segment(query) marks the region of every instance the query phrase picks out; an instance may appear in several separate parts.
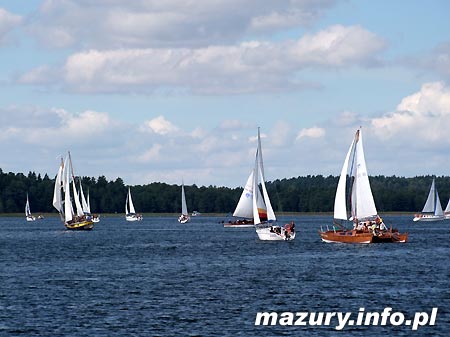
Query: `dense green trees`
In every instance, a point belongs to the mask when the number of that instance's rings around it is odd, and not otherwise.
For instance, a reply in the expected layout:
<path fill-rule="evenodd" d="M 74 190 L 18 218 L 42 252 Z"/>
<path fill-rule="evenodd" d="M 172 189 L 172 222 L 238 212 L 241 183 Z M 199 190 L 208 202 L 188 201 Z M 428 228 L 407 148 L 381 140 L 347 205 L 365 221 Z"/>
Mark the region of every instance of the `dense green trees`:
<path fill-rule="evenodd" d="M 326 177 L 319 175 L 276 180 L 268 183 L 267 187 L 275 212 L 328 212 L 333 210 L 334 198 L 338 177 L 330 176 Z M 53 189 L 54 179 L 31 172 L 26 176 L 21 173 L 4 173 L 0 168 L 0 213 L 14 213 L 23 212 L 28 191 L 32 212 L 36 213 L 45 212 L 55 212 L 52 206 Z M 372 189 L 377 207 L 380 212 L 395 211 L 415 212 L 421 210 L 427 197 L 432 178 L 431 176 L 421 176 L 410 178 L 391 176 L 374 176 L 370 178 Z M 177 185 L 169 185 L 165 183 L 156 182 L 145 185 L 137 185 L 132 187 L 133 200 L 137 211 L 147 213 L 179 213 L 181 206 L 181 188 Z M 211 186 L 206 187 L 185 186 L 186 197 L 189 211 L 197 210 L 203 213 L 224 213 L 233 212 L 243 188 L 231 188 Z M 85 194 L 89 191 L 92 211 L 100 213 L 123 213 L 127 188 L 121 178 L 109 182 L 103 175 L 97 178 L 81 177 Z M 444 208 L 450 196 L 450 177 L 436 177 L 436 185 L 441 197 L 441 202 Z"/>

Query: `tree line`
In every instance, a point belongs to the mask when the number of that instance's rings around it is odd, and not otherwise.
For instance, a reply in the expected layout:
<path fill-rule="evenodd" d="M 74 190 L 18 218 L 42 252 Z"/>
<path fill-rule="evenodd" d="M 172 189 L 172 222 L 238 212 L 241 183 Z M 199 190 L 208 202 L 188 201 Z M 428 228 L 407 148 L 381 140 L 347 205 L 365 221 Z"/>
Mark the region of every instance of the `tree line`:
<path fill-rule="evenodd" d="M 310 175 L 286 179 L 279 179 L 265 183 L 274 209 L 276 213 L 291 212 L 333 212 L 334 198 L 339 177 L 335 176 Z M 0 213 L 17 213 L 24 212 L 26 197 L 28 192 L 32 213 L 57 213 L 52 205 L 54 182 L 54 178 L 50 178 L 46 173 L 43 177 L 35 172 L 29 172 L 27 176 L 22 173 L 5 173 L 0 168 Z M 404 212 L 416 212 L 422 210 L 427 197 L 433 176 L 400 177 L 379 175 L 369 177 L 376 205 L 379 212 L 399 211 Z M 157 182 L 147 184 L 131 186 L 133 201 L 137 212 L 146 213 L 179 213 L 181 209 L 181 186 Z M 196 210 L 203 213 L 233 213 L 242 192 L 242 187 L 233 188 L 212 186 L 200 186 L 192 185 L 184 187 L 189 211 Z M 96 213 L 124 213 L 127 187 L 121 178 L 109 182 L 103 175 L 97 178 L 91 177 L 80 177 L 85 194 L 89 191 L 92 211 Z M 445 209 L 450 196 L 450 177 L 440 176 L 435 178 L 442 205 Z"/>

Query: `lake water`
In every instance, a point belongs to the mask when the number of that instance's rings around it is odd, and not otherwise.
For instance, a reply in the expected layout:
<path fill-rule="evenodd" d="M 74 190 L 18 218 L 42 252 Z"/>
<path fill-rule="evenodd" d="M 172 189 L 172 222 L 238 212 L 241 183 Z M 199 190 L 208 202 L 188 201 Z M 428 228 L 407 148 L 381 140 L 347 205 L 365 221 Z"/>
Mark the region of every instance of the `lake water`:
<path fill-rule="evenodd" d="M 322 243 L 317 233 L 320 226 L 331 223 L 331 216 L 307 216 L 282 218 L 280 222 L 293 219 L 297 225 L 297 239 L 292 242 L 260 242 L 253 228 L 242 229 L 224 228 L 219 222 L 224 218 L 192 217 L 192 223 L 179 225 L 175 217 L 147 217 L 141 222 L 127 223 L 123 217 L 103 217 L 91 232 L 66 231 L 57 217 L 27 224 L 24 218 L 0 218 L 0 336 L 361 336 L 449 336 L 450 319 L 450 221 L 427 223 L 413 223 L 410 216 L 385 216 L 384 221 L 410 233 L 409 242 L 405 244 L 346 245 Z M 420 327 L 416 332 L 407 326 L 353 326 L 337 332 L 334 326 L 255 326 L 256 313 L 261 311 L 288 312 L 358 312 L 359 308 L 381 312 L 387 306 L 412 318 L 415 312 L 430 312 L 433 307 L 439 307 L 435 325 Z"/>

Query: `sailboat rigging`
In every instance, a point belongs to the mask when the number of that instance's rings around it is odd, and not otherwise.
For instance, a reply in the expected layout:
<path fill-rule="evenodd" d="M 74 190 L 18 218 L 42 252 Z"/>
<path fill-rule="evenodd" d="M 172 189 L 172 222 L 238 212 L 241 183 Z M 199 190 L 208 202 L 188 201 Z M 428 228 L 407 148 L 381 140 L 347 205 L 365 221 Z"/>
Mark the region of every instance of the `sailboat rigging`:
<path fill-rule="evenodd" d="M 181 201 L 182 209 L 180 217 L 178 218 L 178 222 L 182 223 L 182 224 L 186 223 L 190 221 L 190 217 L 187 209 L 187 205 L 186 200 L 184 188 L 184 182 L 182 182 L 181 191 Z"/>
<path fill-rule="evenodd" d="M 425 204 L 423 209 L 421 213 L 415 214 L 413 221 L 417 222 L 418 221 L 427 221 L 427 222 L 445 220 L 444 212 L 441 205 L 440 200 L 437 189 L 435 185 L 435 179 L 433 178 L 429 193 Z M 447 212 L 450 204 L 450 200 L 447 206 L 446 211 Z"/>
<path fill-rule="evenodd" d="M 36 217 L 32 215 L 30 208 L 29 200 L 28 196 L 28 192 L 26 196 L 26 200 L 25 211 L 26 221 L 35 221 L 36 219 Z"/>
<path fill-rule="evenodd" d="M 130 187 L 129 186 L 126 199 L 125 208 L 125 213 L 126 221 L 141 221 L 143 218 L 141 214 L 136 213 L 135 209 L 131 195 Z"/>
<path fill-rule="evenodd" d="M 254 167 L 249 179 L 252 178 L 252 215 L 256 233 L 259 239 L 265 241 L 277 241 L 286 240 L 286 241 L 295 239 L 296 232 L 295 229 L 295 225 L 293 221 L 282 227 L 276 224 L 277 219 L 273 210 L 269 196 L 266 188 L 260 134 L 260 130 L 258 127 L 257 142 L 257 147 Z"/>
<path fill-rule="evenodd" d="M 70 152 L 69 152 L 64 161 L 61 157 L 61 162 L 55 181 L 53 200 L 53 206 L 57 209 L 66 228 L 70 230 L 90 230 L 94 227 L 91 215 L 85 215 L 79 198 L 79 194 L 76 187 L 75 179 Z M 72 202 L 76 203 L 74 209 Z"/>
<path fill-rule="evenodd" d="M 361 243 L 384 242 L 407 242 L 408 233 L 401 234 L 395 229 L 388 229 L 377 212 L 369 181 L 366 165 L 362 142 L 362 131 L 358 129 L 348 151 L 342 168 L 336 192 L 334 208 L 334 216 L 333 229 L 325 231 L 320 230 L 319 234 L 324 242 Z M 350 213 L 350 218 L 347 212 L 346 192 L 347 177 L 350 177 L 349 195 Z M 344 226 L 347 219 L 353 222 L 353 229 L 349 230 Z"/>

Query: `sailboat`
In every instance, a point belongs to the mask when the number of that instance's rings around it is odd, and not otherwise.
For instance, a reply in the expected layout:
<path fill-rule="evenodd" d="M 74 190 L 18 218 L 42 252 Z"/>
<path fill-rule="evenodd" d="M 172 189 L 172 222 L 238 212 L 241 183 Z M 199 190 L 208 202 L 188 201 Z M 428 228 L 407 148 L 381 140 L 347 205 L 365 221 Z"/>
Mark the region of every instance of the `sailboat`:
<path fill-rule="evenodd" d="M 125 205 L 125 209 L 126 221 L 141 221 L 143 218 L 141 214 L 137 214 L 135 210 L 131 195 L 130 187 L 129 186 Z"/>
<path fill-rule="evenodd" d="M 83 211 L 83 212 L 86 216 L 90 216 L 92 220 L 94 223 L 98 223 L 100 220 L 100 219 L 99 215 L 91 213 L 89 195 L 89 190 L 86 198 L 84 195 L 83 189 L 82 186 L 81 181 L 80 179 L 79 186 L 79 194 L 81 198 L 81 203 Z"/>
<path fill-rule="evenodd" d="M 253 220 L 257 235 L 260 240 L 268 241 L 295 240 L 295 225 L 293 221 L 287 224 L 282 227 L 276 224 L 276 219 L 265 184 L 265 179 L 260 134 L 260 130 L 258 127 L 257 143 L 258 141 L 254 168 L 251 175 L 252 179 L 252 206 Z M 261 184 L 262 194 L 260 189 L 259 184 Z"/>
<path fill-rule="evenodd" d="M 369 181 L 364 154 L 362 140 L 362 134 L 361 130 L 357 130 L 355 136 L 346 156 L 342 169 L 336 192 L 334 207 L 334 221 L 332 230 L 320 230 L 319 234 L 323 242 L 359 243 L 388 242 L 407 242 L 408 233 L 400 233 L 395 229 L 388 229 L 377 212 Z M 346 194 L 347 177 L 350 176 L 349 193 L 351 215 L 348 219 L 347 209 Z M 348 220 L 353 222 L 353 229 L 347 229 L 344 222 Z"/>
<path fill-rule="evenodd" d="M 233 216 L 238 218 L 238 219 L 224 223 L 224 227 L 233 227 L 237 228 L 254 227 L 253 214 L 253 184 L 254 180 L 253 175 L 253 169 L 248 178 L 235 210 Z M 264 205 L 260 203 L 260 207 L 264 207 Z M 262 198 L 258 198 L 259 201 L 262 201 Z"/>
<path fill-rule="evenodd" d="M 83 210 L 76 187 L 75 180 L 70 152 L 69 152 L 65 160 L 61 159 L 61 162 L 55 181 L 53 200 L 53 206 L 57 209 L 66 228 L 70 230 L 91 230 L 94 226 L 92 219 L 89 215 L 84 214 Z M 75 204 L 75 209 L 72 204 L 73 200 Z"/>
<path fill-rule="evenodd" d="M 185 193 L 184 188 L 184 182 L 182 182 L 181 191 L 181 199 L 182 209 L 180 217 L 178 218 L 178 222 L 182 223 L 183 224 L 189 222 L 190 220 L 189 214 L 187 208 Z"/>
<path fill-rule="evenodd" d="M 444 213 L 442 209 L 438 192 L 435 186 L 435 179 L 433 179 L 427 199 L 422 212 L 414 215 L 413 221 L 417 222 L 418 221 L 439 221 L 445 219 Z M 447 205 L 446 211 L 449 206 Z"/>
<path fill-rule="evenodd" d="M 25 208 L 25 211 L 26 221 L 35 221 L 36 219 L 36 217 L 32 215 L 30 208 L 29 200 L 28 196 L 28 192 L 27 195 Z"/>
<path fill-rule="evenodd" d="M 100 222 L 100 215 L 95 213 L 93 214 L 91 213 L 90 200 L 90 196 L 89 189 L 87 194 L 86 201 L 87 210 L 89 214 L 92 214 L 92 220 L 95 224 L 96 223 Z"/>
<path fill-rule="evenodd" d="M 444 218 L 446 219 L 450 219 L 450 198 L 449 200 L 446 207 L 444 211 Z"/>

